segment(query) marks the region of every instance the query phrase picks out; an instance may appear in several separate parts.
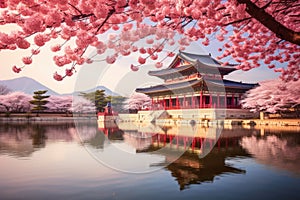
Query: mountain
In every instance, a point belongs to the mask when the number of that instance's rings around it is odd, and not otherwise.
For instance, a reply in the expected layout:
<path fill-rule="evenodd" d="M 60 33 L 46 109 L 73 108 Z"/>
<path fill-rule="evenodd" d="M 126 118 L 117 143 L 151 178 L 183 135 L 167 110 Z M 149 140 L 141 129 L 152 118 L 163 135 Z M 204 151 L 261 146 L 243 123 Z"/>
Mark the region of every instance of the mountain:
<path fill-rule="evenodd" d="M 81 92 L 88 93 L 93 92 L 97 90 L 105 90 L 105 94 L 108 96 L 120 96 L 119 94 L 112 91 L 106 87 L 104 86 L 97 86 L 97 87 L 83 91 L 76 91 L 72 93 L 62 94 L 65 95 L 71 95 L 78 96 Z"/>
<path fill-rule="evenodd" d="M 8 80 L 0 80 L 0 85 L 5 85 L 10 89 L 13 91 L 19 91 L 32 95 L 34 91 L 41 90 L 48 90 L 47 94 L 52 95 L 59 95 L 58 93 L 54 91 L 42 84 L 28 77 L 19 77 L 21 78 L 17 78 Z"/>
<path fill-rule="evenodd" d="M 56 96 L 59 95 L 77 95 L 81 93 L 79 92 L 84 92 L 86 93 L 93 92 L 97 90 L 105 90 L 105 94 L 107 95 L 118 96 L 120 95 L 114 92 L 113 92 L 104 86 L 98 86 L 94 88 L 88 90 L 82 91 L 76 91 L 72 93 L 64 94 L 60 94 L 52 90 L 46 86 L 31 78 L 27 77 L 19 77 L 21 78 L 17 78 L 8 80 L 0 80 L 0 85 L 5 85 L 10 89 L 13 91 L 19 91 L 32 95 L 34 91 L 41 90 L 48 90 L 47 94 Z"/>

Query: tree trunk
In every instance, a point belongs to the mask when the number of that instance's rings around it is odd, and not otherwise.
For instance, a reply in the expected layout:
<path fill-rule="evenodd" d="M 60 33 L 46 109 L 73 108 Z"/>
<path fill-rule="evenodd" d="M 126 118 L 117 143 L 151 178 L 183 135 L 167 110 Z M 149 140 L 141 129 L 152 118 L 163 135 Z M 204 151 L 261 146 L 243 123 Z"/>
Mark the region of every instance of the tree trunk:
<path fill-rule="evenodd" d="M 300 45 L 300 32 L 296 32 L 286 27 L 275 19 L 273 16 L 268 13 L 262 8 L 258 7 L 255 3 L 251 2 L 251 0 L 237 0 L 238 3 L 242 4 L 246 4 L 246 11 L 250 16 L 254 18 L 262 24 L 271 31 L 276 34 L 277 37 L 281 39 L 285 40 L 297 45 Z"/>

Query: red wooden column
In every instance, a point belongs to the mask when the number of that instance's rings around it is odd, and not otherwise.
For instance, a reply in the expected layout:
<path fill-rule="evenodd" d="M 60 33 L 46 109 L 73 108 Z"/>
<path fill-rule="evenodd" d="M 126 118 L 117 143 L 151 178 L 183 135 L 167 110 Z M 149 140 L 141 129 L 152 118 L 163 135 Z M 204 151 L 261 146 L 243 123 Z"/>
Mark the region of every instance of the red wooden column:
<path fill-rule="evenodd" d="M 186 98 L 185 94 L 183 100 L 182 105 L 183 103 L 182 107 L 185 108 L 186 108 Z"/>
<path fill-rule="evenodd" d="M 169 108 L 168 104 L 169 106 L 168 101 L 169 103 L 169 98 L 165 98 L 165 109 L 168 109 Z"/>
<path fill-rule="evenodd" d="M 192 150 L 194 153 L 195 145 L 195 140 L 197 139 L 193 138 L 192 141 Z"/>
<path fill-rule="evenodd" d="M 169 108 L 172 109 L 172 99 L 170 94 L 169 101 Z"/>
<path fill-rule="evenodd" d="M 234 102 L 234 94 L 232 94 L 231 105 L 233 109 L 235 107 Z"/>
<path fill-rule="evenodd" d="M 227 108 L 227 94 L 225 94 L 224 99 L 224 108 Z"/>
<path fill-rule="evenodd" d="M 202 108 L 203 106 L 203 92 L 201 90 L 200 97 L 199 108 Z"/>
<path fill-rule="evenodd" d="M 163 107 L 162 100 L 158 100 L 160 107 L 159 105 L 160 109 Z"/>
<path fill-rule="evenodd" d="M 221 95 L 217 94 L 217 108 L 220 108 L 220 96 Z"/>
<path fill-rule="evenodd" d="M 154 107 L 154 100 L 152 96 L 151 101 L 152 110 Z"/>
<path fill-rule="evenodd" d="M 208 98 L 210 98 L 209 103 L 209 107 L 212 108 L 212 95 L 210 93 L 210 97 Z"/>
<path fill-rule="evenodd" d="M 194 109 L 195 108 L 195 104 L 194 93 L 191 98 L 192 98 L 192 108 Z"/>
<path fill-rule="evenodd" d="M 179 106 L 179 100 L 177 95 L 176 97 L 176 107 L 178 110 Z"/>

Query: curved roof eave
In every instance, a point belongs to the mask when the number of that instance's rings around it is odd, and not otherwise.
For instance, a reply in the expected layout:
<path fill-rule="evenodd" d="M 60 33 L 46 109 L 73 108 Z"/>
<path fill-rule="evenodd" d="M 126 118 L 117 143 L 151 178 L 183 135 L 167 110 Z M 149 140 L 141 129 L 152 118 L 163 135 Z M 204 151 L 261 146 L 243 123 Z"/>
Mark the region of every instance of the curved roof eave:
<path fill-rule="evenodd" d="M 256 84 L 245 83 L 230 81 L 225 79 L 221 82 L 217 82 L 212 80 L 209 81 L 210 84 L 212 84 L 223 87 L 227 88 L 242 89 L 250 89 L 258 85 Z"/>
<path fill-rule="evenodd" d="M 190 64 L 182 66 L 179 68 L 168 68 L 160 70 L 153 71 L 149 71 L 148 74 L 154 76 L 162 76 L 174 73 L 178 73 L 182 71 L 186 70 L 193 66 L 193 64 Z"/>
<path fill-rule="evenodd" d="M 186 84 L 181 83 L 169 84 L 168 85 L 164 84 L 151 87 L 145 88 L 137 88 L 136 91 L 141 93 L 148 94 L 161 92 L 165 92 L 175 90 L 186 88 L 189 88 L 194 86 L 198 84 L 203 80 L 201 79 L 197 79 L 189 82 L 185 82 Z"/>
<path fill-rule="evenodd" d="M 231 69 L 237 70 L 237 68 L 233 68 L 234 66 L 238 66 L 236 65 L 229 65 L 223 66 L 215 64 L 204 63 L 199 61 L 198 59 L 197 62 L 199 64 L 203 64 L 209 67 L 216 68 Z"/>
<path fill-rule="evenodd" d="M 236 65 L 231 65 L 221 66 L 221 63 L 213 58 L 209 55 L 199 55 L 190 53 L 186 53 L 181 51 L 179 51 L 179 53 L 168 67 L 164 69 L 159 70 L 151 71 L 148 72 L 149 75 L 154 76 L 162 77 L 166 75 L 177 73 L 179 73 L 192 67 L 196 68 L 200 73 L 202 69 L 198 70 L 196 66 L 205 68 L 206 69 L 202 71 L 207 71 L 207 69 L 211 70 L 211 72 L 218 72 L 214 70 L 218 70 L 222 75 L 226 75 L 238 69 L 233 66 L 238 66 Z M 182 59 L 187 61 L 191 64 L 184 65 L 177 68 L 171 68 L 178 59 Z M 192 58 L 194 55 L 195 59 Z"/>

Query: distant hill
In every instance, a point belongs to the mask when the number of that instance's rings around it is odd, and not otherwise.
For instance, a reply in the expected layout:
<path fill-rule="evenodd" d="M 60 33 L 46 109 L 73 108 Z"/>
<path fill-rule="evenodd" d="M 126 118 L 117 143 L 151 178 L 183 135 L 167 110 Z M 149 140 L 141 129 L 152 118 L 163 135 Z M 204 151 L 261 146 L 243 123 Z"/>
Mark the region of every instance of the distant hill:
<path fill-rule="evenodd" d="M 0 80 L 0 85 L 5 85 L 10 89 L 13 91 L 19 91 L 23 92 L 27 94 L 33 94 L 34 91 L 41 90 L 48 90 L 47 94 L 52 95 L 59 95 L 58 93 L 50 89 L 44 85 L 38 82 L 31 78 L 25 77 L 19 77 L 21 78 L 17 78 L 8 80 Z"/>
<path fill-rule="evenodd" d="M 97 87 L 83 91 L 76 91 L 72 93 L 67 93 L 62 95 L 73 95 L 78 96 L 81 92 L 88 93 L 93 92 L 97 90 L 105 90 L 105 94 L 108 96 L 119 96 L 119 94 L 118 94 L 114 92 L 113 92 L 109 89 L 104 86 L 97 86 Z"/>
<path fill-rule="evenodd" d="M 0 85 L 6 85 L 7 87 L 13 91 L 20 91 L 30 95 L 33 94 L 34 91 L 41 90 L 48 90 L 47 94 L 52 95 L 77 95 L 81 93 L 79 92 L 83 92 L 87 93 L 92 92 L 98 90 L 105 90 L 105 94 L 108 96 L 110 95 L 115 96 L 119 96 L 119 94 L 113 92 L 104 86 L 98 86 L 94 88 L 88 90 L 82 91 L 76 91 L 72 93 L 60 94 L 52 90 L 46 86 L 31 78 L 27 77 L 19 77 L 21 78 L 17 78 L 9 80 L 0 80 Z"/>

